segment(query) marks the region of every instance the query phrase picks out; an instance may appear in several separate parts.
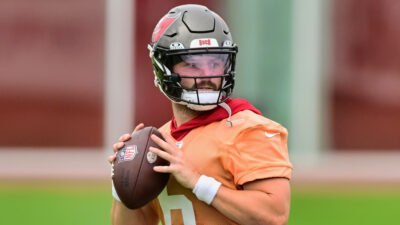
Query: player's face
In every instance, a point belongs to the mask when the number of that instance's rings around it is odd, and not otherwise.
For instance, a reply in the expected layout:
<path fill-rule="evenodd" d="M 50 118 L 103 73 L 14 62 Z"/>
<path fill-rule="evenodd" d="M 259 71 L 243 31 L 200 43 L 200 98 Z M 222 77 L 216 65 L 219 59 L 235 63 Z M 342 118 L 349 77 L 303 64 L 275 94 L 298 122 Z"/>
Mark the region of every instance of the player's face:
<path fill-rule="evenodd" d="M 197 79 L 197 88 L 200 90 L 205 90 L 210 89 L 215 90 L 219 90 L 221 83 L 221 78 L 217 77 L 216 79 L 208 76 L 223 75 L 226 65 L 227 55 L 215 54 L 203 54 L 201 55 L 191 55 L 183 56 L 182 59 L 183 61 L 173 66 L 174 72 L 182 76 L 181 85 L 186 88 L 196 88 L 195 79 L 191 78 L 184 78 L 184 76 L 195 76 L 200 78 Z"/>

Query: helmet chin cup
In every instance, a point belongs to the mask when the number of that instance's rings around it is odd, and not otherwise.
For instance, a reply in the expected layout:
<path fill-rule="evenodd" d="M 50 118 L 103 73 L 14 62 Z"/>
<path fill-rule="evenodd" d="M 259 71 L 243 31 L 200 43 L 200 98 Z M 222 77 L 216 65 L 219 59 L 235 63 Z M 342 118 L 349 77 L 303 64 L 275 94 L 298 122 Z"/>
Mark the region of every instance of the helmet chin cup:
<path fill-rule="evenodd" d="M 219 102 L 220 96 L 220 91 L 189 91 L 183 90 L 181 97 L 181 99 L 189 103 L 200 104 L 216 104 Z"/>
<path fill-rule="evenodd" d="M 183 90 L 181 97 L 181 99 L 185 101 L 183 104 L 186 104 L 188 108 L 198 111 L 205 111 L 210 110 L 216 107 L 219 102 L 221 98 L 220 93 L 220 91 L 189 91 Z"/>

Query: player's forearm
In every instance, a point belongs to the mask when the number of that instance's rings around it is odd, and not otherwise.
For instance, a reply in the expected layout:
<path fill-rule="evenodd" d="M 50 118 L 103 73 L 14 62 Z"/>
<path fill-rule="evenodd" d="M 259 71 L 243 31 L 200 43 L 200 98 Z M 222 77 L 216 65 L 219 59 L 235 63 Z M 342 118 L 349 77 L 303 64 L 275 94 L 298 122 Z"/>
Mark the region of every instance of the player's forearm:
<path fill-rule="evenodd" d="M 133 210 L 129 209 L 126 207 L 120 202 L 114 199 L 114 200 L 111 212 L 111 224 L 114 225 L 137 225 L 146 224 L 145 218 L 142 209 Z"/>
<path fill-rule="evenodd" d="M 221 186 L 212 203 L 213 206 L 223 214 L 232 220 L 240 224 L 260 224 L 267 225 L 265 224 L 277 225 L 286 224 L 289 212 L 289 203 L 276 198 L 272 195 L 256 190 L 234 190 Z"/>

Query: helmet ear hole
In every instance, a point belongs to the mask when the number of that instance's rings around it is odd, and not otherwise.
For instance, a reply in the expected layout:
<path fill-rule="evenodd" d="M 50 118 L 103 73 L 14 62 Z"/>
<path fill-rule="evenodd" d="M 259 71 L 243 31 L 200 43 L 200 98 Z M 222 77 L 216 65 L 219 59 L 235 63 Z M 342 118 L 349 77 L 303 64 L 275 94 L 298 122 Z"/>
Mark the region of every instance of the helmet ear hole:
<path fill-rule="evenodd" d="M 181 82 L 181 78 L 178 74 L 174 73 L 172 73 L 171 76 L 171 81 L 174 82 L 178 83 Z"/>

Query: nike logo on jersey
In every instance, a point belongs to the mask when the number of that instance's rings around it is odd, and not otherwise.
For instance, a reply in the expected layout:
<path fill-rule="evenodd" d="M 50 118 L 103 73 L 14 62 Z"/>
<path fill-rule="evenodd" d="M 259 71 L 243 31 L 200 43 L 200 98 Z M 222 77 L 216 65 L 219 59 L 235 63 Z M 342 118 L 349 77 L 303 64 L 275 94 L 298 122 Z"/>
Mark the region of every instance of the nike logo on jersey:
<path fill-rule="evenodd" d="M 271 138 L 275 136 L 281 134 L 279 133 L 273 133 L 271 134 L 267 132 L 265 132 L 266 137 Z"/>

